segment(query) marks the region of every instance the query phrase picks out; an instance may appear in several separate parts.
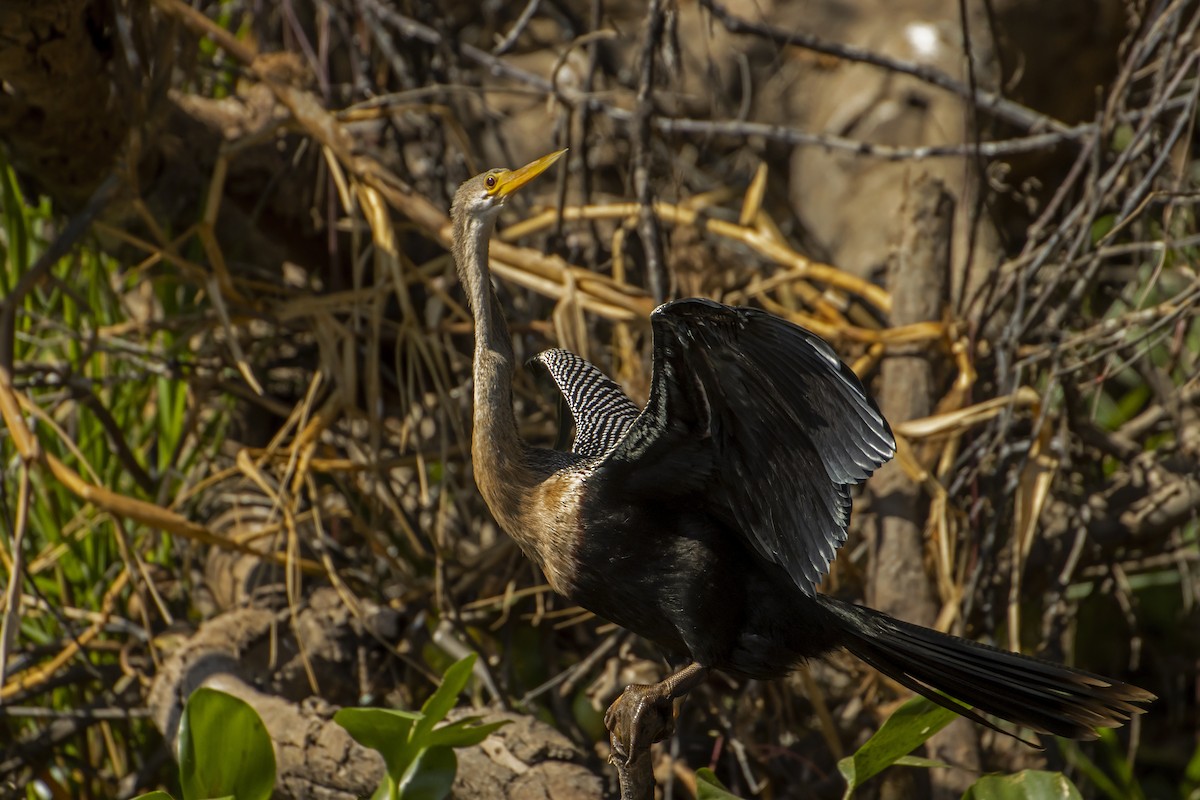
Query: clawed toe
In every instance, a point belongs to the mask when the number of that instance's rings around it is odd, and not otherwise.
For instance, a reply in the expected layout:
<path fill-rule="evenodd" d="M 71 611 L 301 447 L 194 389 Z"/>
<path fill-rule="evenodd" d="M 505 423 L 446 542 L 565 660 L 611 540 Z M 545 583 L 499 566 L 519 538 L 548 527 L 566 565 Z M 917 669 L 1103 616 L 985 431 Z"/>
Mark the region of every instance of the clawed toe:
<path fill-rule="evenodd" d="M 668 738 L 674 731 L 674 705 L 668 690 L 660 684 L 651 685 L 631 684 L 606 711 L 605 724 L 609 732 L 613 758 L 627 764 L 640 748 Z"/>

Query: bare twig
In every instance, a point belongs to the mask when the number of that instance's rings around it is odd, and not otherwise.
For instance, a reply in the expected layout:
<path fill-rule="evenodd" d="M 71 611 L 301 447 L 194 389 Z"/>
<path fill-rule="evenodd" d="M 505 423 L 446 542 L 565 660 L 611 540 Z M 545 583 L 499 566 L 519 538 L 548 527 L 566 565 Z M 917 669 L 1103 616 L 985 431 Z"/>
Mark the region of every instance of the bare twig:
<path fill-rule="evenodd" d="M 644 36 L 640 56 L 640 73 L 633 124 L 634 162 L 633 172 L 635 191 L 639 205 L 638 228 L 643 247 L 648 273 L 650 293 L 657 304 L 666 300 L 667 284 L 658 220 L 653 211 L 654 194 L 651 187 L 650 172 L 651 147 L 650 136 L 654 100 L 652 92 L 655 79 L 656 52 L 662 41 L 665 14 L 663 4 L 672 0 L 651 0 L 646 16 Z"/>
<path fill-rule="evenodd" d="M 683 133 L 701 136 L 724 136 L 742 139 L 754 137 L 795 146 L 811 146 L 887 161 L 895 161 L 972 156 L 991 158 L 1052 149 L 1068 142 L 1076 142 L 1092 134 L 1095 128 L 1089 124 L 1075 126 L 1059 131 L 1040 133 L 1010 139 L 953 144 L 904 147 L 873 143 L 828 133 L 815 133 L 781 125 L 733 120 L 699 120 L 682 118 L 656 117 L 654 123 L 655 127 L 665 133 Z"/>
<path fill-rule="evenodd" d="M 510 51 L 526 28 L 539 8 L 541 0 L 528 0 L 526 6 L 509 32 L 492 50 L 492 55 L 501 56 Z"/>

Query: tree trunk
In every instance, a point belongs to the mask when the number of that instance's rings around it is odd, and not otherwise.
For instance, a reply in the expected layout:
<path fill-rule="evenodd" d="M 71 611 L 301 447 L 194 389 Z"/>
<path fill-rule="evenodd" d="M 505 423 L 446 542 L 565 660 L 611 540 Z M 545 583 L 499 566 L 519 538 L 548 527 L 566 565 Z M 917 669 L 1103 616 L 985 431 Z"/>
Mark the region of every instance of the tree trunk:
<path fill-rule="evenodd" d="M 906 476 L 895 459 L 883 467 L 873 479 L 874 507 L 878 522 L 875 532 L 870 585 L 871 605 L 902 619 L 932 627 L 938 615 L 938 602 L 924 565 L 924 534 L 928 506 L 919 486 Z M 902 219 L 905 226 L 900 248 L 891 264 L 889 283 L 893 298 L 892 324 L 897 326 L 941 319 L 948 297 L 955 202 L 941 181 L 922 172 L 911 182 Z M 879 407 L 892 424 L 929 415 L 935 407 L 938 391 L 935 366 L 927 347 L 890 355 L 881 366 L 883 386 Z M 929 756 L 966 769 L 930 771 L 929 775 L 934 800 L 959 798 L 979 768 L 978 734 L 972 724 L 960 718 L 928 742 Z M 904 796 L 911 789 L 889 783 L 882 796 Z M 908 776 L 898 776 L 892 780 L 908 783 Z"/>

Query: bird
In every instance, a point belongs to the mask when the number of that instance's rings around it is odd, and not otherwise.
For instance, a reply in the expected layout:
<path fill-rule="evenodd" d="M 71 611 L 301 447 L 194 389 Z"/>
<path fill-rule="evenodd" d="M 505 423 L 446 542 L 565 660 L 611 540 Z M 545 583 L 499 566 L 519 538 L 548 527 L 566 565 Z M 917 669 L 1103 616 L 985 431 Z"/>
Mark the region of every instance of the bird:
<path fill-rule="evenodd" d="M 593 364 L 566 350 L 551 348 L 531 361 L 549 374 L 574 422 L 571 450 L 536 447 L 520 437 L 513 402 L 514 350 L 502 307 L 491 284 L 487 246 L 506 201 L 564 155 L 560 149 L 515 170 L 491 169 L 463 182 L 451 203 L 452 253 L 474 322 L 471 466 L 479 491 L 498 524 L 542 571 L 554 592 L 686 659 L 686 666 L 656 684 L 630 684 L 610 707 L 605 718 L 615 758 L 624 759 L 673 732 L 674 701 L 706 680 L 711 670 L 754 679 L 778 679 L 808 660 L 843 648 L 894 681 L 952 711 L 1006 734 L 987 714 L 1041 733 L 1077 739 L 1096 738 L 1096 728 L 1119 726 L 1155 698 L 1149 691 L 1110 678 L 935 631 L 817 591 L 847 533 L 852 490 L 896 452 L 893 432 L 856 375 L 824 340 L 802 327 L 762 310 L 691 297 L 667 302 L 651 312 L 652 364 L 648 401 L 640 408 Z"/>

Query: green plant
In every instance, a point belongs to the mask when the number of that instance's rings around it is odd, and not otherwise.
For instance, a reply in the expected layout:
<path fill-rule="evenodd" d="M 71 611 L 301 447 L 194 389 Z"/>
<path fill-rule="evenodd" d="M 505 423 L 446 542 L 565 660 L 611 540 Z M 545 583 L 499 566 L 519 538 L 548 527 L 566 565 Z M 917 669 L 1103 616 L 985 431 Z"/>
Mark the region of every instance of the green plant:
<path fill-rule="evenodd" d="M 1180 788 L 1180 797 L 1184 800 L 1200 800 L 1200 746 L 1197 746 L 1185 770 L 1185 776 L 1183 784 Z"/>
<path fill-rule="evenodd" d="M 963 800 L 1082 800 L 1080 793 L 1068 778 L 1061 773 L 1036 770 L 1025 770 L 1009 775 L 985 775 L 973 784 L 963 796 Z"/>
<path fill-rule="evenodd" d="M 341 709 L 334 718 L 359 743 L 381 753 L 387 766 L 387 775 L 373 796 L 374 800 L 440 800 L 448 794 L 458 766 L 453 748 L 477 745 L 508 720 L 479 724 L 480 717 L 474 716 L 436 727 L 454 707 L 470 676 L 476 657 L 472 653 L 448 668 L 439 687 L 418 712 L 370 708 Z M 271 742 L 263 723 L 252 707 L 237 698 L 214 689 L 200 688 L 189 697 L 181 723 L 178 746 L 182 800 L 269 800 L 275 783 L 276 765 Z M 168 793 L 157 791 L 139 796 L 136 800 L 172 800 Z"/>
<path fill-rule="evenodd" d="M 1090 757 L 1074 742 L 1064 743 L 1064 754 L 1069 762 L 1094 785 L 1096 789 L 1104 795 L 1115 800 L 1144 800 L 1144 794 L 1134 778 L 1133 766 L 1121 751 L 1115 734 L 1110 730 L 1101 730 L 1099 736 L 1101 753 L 1107 754 L 1107 770 L 1103 769 L 1094 759 Z"/>
<path fill-rule="evenodd" d="M 697 769 L 697 800 L 739 800 L 736 795 L 731 794 L 716 777 L 712 770 L 707 768 Z"/>
<path fill-rule="evenodd" d="M 171 593 L 145 587 L 149 575 L 179 563 L 169 538 L 111 509 L 125 500 L 154 503 L 181 494 L 177 487 L 202 450 L 217 446 L 225 416 L 215 412 L 204 418 L 209 438 L 190 433 L 182 415 L 166 420 L 148 412 L 163 385 L 184 398 L 189 390 L 177 361 L 190 352 L 186 339 L 175 352 L 157 347 L 154 332 L 180 323 L 158 319 L 152 306 L 137 301 L 149 277 L 106 255 L 85 238 L 63 259 L 42 262 L 48 244 L 63 228 L 48 201 L 21 190 L 16 175 L 0 155 L 0 307 L 4 308 L 10 359 L 3 391 L 11 407 L 22 411 L 0 422 L 0 578 L 6 594 L 1 624 L 8 647 L 0 703 L 39 708 L 38 716 L 6 715 L 0 722 L 0 742 L 42 735 L 50 715 L 95 706 L 142 706 L 136 686 L 115 680 L 124 643 L 145 642 L 180 609 Z M 148 720 L 135 715 L 120 721 L 92 721 L 52 749 L 58 770 L 22 764 L 7 780 L 38 784 L 43 796 L 113 797 L 129 766 L 139 764 L 161 741 Z M 178 445 L 168 461 L 153 459 L 155 441 L 171 425 Z M 28 429 L 34 451 L 20 453 L 19 432 Z M 10 431 L 9 420 L 20 417 L 25 423 Z M 139 593 L 134 614 L 128 600 Z"/>
<path fill-rule="evenodd" d="M 847 782 L 844 799 L 851 800 L 857 788 L 890 766 L 907 766 L 931 768 L 950 766 L 938 761 L 909 754 L 956 718 L 954 713 L 922 697 L 915 697 L 899 708 L 855 753 L 840 760 L 837 765 Z M 1033 770 L 1025 770 L 1011 775 L 986 775 L 979 778 L 965 793 L 962 800 L 1082 800 L 1078 790 L 1062 773 Z M 710 769 L 697 770 L 697 800 L 738 800 L 720 782 Z"/>
<path fill-rule="evenodd" d="M 447 669 L 440 686 L 418 712 L 371 708 L 349 708 L 340 710 L 334 718 L 359 743 L 380 753 L 387 767 L 387 775 L 373 796 L 373 800 L 440 800 L 448 795 L 457 769 L 457 758 L 452 749 L 477 744 L 508 721 L 479 724 L 480 717 L 474 716 L 435 728 L 456 704 L 458 695 L 466 687 L 476 656 L 471 653 Z"/>
<path fill-rule="evenodd" d="M 840 760 L 837 766 L 847 782 L 845 798 L 850 798 L 856 789 L 889 766 L 895 765 L 925 767 L 941 767 L 947 765 L 929 759 L 908 755 L 914 750 L 956 718 L 956 714 L 921 697 L 915 697 L 900 707 L 855 753 Z"/>
<path fill-rule="evenodd" d="M 900 765 L 931 768 L 949 766 L 935 760 L 908 755 L 957 717 L 954 713 L 918 696 L 906 703 L 891 716 L 876 733 L 853 754 L 840 760 L 838 766 L 847 781 L 846 800 L 852 797 L 856 788 L 889 766 Z M 1010 775 L 985 775 L 978 779 L 963 796 L 963 800 L 1081 800 L 1079 792 L 1067 777 L 1060 773 L 1034 770 L 1026 770 Z"/>
<path fill-rule="evenodd" d="M 181 722 L 178 740 L 178 755 L 182 800 L 213 800 L 231 798 L 238 800 L 269 800 L 275 783 L 276 763 L 270 738 L 260 717 L 250 705 L 231 695 L 210 688 L 199 688 L 189 697 Z M 170 800 L 170 794 L 159 791 L 142 795 L 135 800 Z"/>

